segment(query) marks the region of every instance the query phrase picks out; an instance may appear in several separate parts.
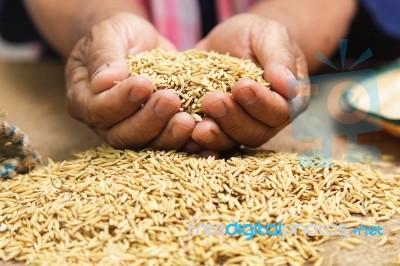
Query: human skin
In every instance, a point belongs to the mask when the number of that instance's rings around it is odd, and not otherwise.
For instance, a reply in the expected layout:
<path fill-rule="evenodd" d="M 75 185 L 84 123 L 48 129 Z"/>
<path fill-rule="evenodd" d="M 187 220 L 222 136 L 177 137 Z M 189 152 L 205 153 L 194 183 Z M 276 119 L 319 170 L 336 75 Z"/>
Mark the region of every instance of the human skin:
<path fill-rule="evenodd" d="M 309 70 L 318 67 L 314 55 L 319 51 L 329 56 L 333 51 L 338 39 L 343 37 L 356 8 L 355 0 L 299 0 L 262 1 L 251 8 L 248 13 L 235 16 L 216 26 L 195 48 L 206 50 L 212 50 L 254 60 L 264 68 L 266 80 L 271 83 L 271 90 L 266 90 L 258 83 L 248 80 L 241 80 L 232 87 L 232 95 L 217 92 L 208 95 L 202 102 L 203 111 L 209 116 L 197 124 L 188 113 L 179 112 L 180 100 L 174 92 L 167 90 L 154 92 L 151 82 L 142 77 L 129 77 L 125 56 L 156 48 L 171 50 L 175 49 L 171 43 L 160 35 L 148 21 L 145 11 L 132 0 L 105 0 L 101 2 L 90 0 L 53 1 L 49 0 L 25 0 L 26 5 L 38 28 L 53 46 L 66 58 L 67 104 L 70 113 L 87 124 L 115 148 L 133 148 L 150 147 L 158 149 L 180 149 L 190 152 L 220 152 L 242 145 L 249 147 L 258 147 L 267 141 L 290 122 L 292 118 L 307 107 L 309 88 L 292 81 L 307 78 Z M 289 100 L 293 100 L 295 110 L 289 108 Z"/>

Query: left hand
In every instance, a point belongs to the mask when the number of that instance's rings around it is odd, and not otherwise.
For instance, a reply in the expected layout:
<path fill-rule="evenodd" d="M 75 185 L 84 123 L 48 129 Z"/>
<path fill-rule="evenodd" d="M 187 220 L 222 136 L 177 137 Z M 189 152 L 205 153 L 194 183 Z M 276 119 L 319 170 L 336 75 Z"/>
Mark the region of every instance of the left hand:
<path fill-rule="evenodd" d="M 271 91 L 254 81 L 243 79 L 234 84 L 231 89 L 231 94 L 220 92 L 211 93 L 205 97 L 202 103 L 202 110 L 208 117 L 197 123 L 191 135 L 193 140 L 207 152 L 216 152 L 225 151 L 241 145 L 251 148 L 259 147 L 266 142 L 287 125 L 299 113 L 307 107 L 309 98 L 309 86 L 297 86 L 296 79 L 307 78 L 308 74 L 306 59 L 303 53 L 297 44 L 290 36 L 286 27 L 276 21 L 252 14 L 245 14 L 235 16 L 220 24 L 205 38 L 195 48 L 202 50 L 212 50 L 222 53 L 227 53 L 238 58 L 248 58 L 260 64 L 264 71 L 264 79 L 271 84 Z M 193 150 L 196 146 L 191 143 Z M 289 107 L 289 100 L 293 101 Z"/>

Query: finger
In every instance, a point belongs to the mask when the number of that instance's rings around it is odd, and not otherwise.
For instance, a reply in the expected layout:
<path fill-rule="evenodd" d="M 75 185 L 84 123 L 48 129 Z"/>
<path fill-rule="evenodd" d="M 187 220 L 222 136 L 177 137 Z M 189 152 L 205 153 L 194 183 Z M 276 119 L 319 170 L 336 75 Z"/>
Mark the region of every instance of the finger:
<path fill-rule="evenodd" d="M 290 118 L 289 105 L 286 99 L 274 91 L 269 90 L 260 84 L 252 80 L 246 79 L 241 79 L 231 87 L 232 96 L 248 114 L 262 123 L 271 127 L 279 126 L 286 122 Z"/>
<path fill-rule="evenodd" d="M 292 120 L 296 117 L 308 107 L 309 102 L 310 98 L 311 90 L 310 82 L 308 76 L 308 68 L 306 60 L 304 54 L 300 53 L 297 61 L 298 77 L 300 80 L 298 83 L 299 92 L 296 97 L 292 98 L 289 97 L 290 101 L 290 106 L 291 118 Z"/>
<path fill-rule="evenodd" d="M 117 25 L 118 21 L 112 20 L 108 20 L 101 23 L 94 25 L 86 39 L 86 60 L 91 87 L 93 93 L 98 93 L 113 87 L 115 81 L 120 81 L 128 77 L 129 73 L 129 69 L 126 60 L 128 49 L 128 37 L 123 26 Z"/>
<path fill-rule="evenodd" d="M 222 151 L 230 149 L 238 144 L 230 138 L 227 134 L 225 134 L 213 119 L 209 118 L 203 118 L 203 120 L 197 123 L 192 133 L 192 138 L 198 143 L 203 146 L 204 149 L 210 151 Z"/>
<path fill-rule="evenodd" d="M 271 89 L 286 98 L 290 102 L 289 107 L 289 116 L 292 121 L 297 115 L 307 108 L 309 100 L 310 87 L 307 85 L 308 81 L 307 77 L 308 73 L 308 69 L 305 57 L 298 45 L 291 40 L 287 31 L 284 27 L 277 23 L 270 23 L 270 32 L 275 31 L 276 35 L 272 35 L 273 39 L 266 37 L 258 39 L 260 44 L 254 44 L 256 54 L 264 69 L 264 76 L 267 81 L 271 83 Z M 277 119 L 277 123 L 267 124 L 272 126 L 279 125 L 279 119 Z M 259 118 L 259 114 L 254 116 Z M 282 114 L 286 115 L 286 112 Z"/>
<path fill-rule="evenodd" d="M 84 48 L 80 48 L 85 45 L 85 39 L 81 38 L 71 52 L 66 63 L 65 71 L 66 85 L 67 89 L 74 86 L 77 83 L 84 82 L 87 87 L 89 84 L 88 71 L 86 65 L 84 61 Z"/>
<path fill-rule="evenodd" d="M 74 85 L 68 89 L 67 98 L 67 105 L 70 112 L 73 116 L 83 121 L 93 127 L 106 128 L 110 127 L 116 123 L 125 119 L 137 111 L 140 107 L 150 96 L 154 89 L 152 83 L 147 79 L 143 77 L 131 77 L 116 85 L 112 88 L 99 94 L 93 95 L 91 91 L 87 89 L 87 82 L 83 80 L 79 82 L 76 81 Z M 80 75 L 79 72 L 86 71 L 77 69 L 76 73 L 73 75 Z"/>
<path fill-rule="evenodd" d="M 195 49 L 198 50 L 203 51 L 208 50 L 207 42 L 206 39 L 204 39 L 200 40 L 195 46 Z"/>
<path fill-rule="evenodd" d="M 132 116 L 117 124 L 108 130 L 97 129 L 99 135 L 108 141 L 110 145 L 116 148 L 136 148 L 143 147 L 161 133 L 171 117 L 180 109 L 180 99 L 174 92 L 167 90 L 160 90 L 153 93 L 147 103 L 137 112 Z"/>
<path fill-rule="evenodd" d="M 235 141 L 248 147 L 252 148 L 257 147 L 265 143 L 270 137 L 271 128 L 263 124 L 250 116 L 236 103 L 232 97 L 225 93 L 216 92 L 205 97 L 202 103 L 202 110 L 216 121 L 223 131 Z"/>
<path fill-rule="evenodd" d="M 129 50 L 129 54 L 136 54 L 147 50 L 159 48 L 165 51 L 177 51 L 177 49 L 171 41 L 161 35 L 155 30 L 153 26 L 147 22 L 146 22 L 149 27 L 149 30 L 152 30 L 154 34 L 155 38 L 148 38 L 143 39 L 142 45 L 134 46 L 137 48 L 131 48 L 133 49 Z"/>
<path fill-rule="evenodd" d="M 131 77 L 119 83 L 112 88 L 101 93 L 93 95 L 87 89 L 86 92 L 88 98 L 86 108 L 88 109 L 86 113 L 92 117 L 92 121 L 85 121 L 92 126 L 106 128 L 110 127 L 116 123 L 125 119 L 132 115 L 140 108 L 143 103 L 149 99 L 154 90 L 153 84 L 145 77 L 135 76 L 137 77 Z"/>
<path fill-rule="evenodd" d="M 152 148 L 158 150 L 162 149 L 167 150 L 178 150 L 188 141 L 195 126 L 195 122 L 191 115 L 187 113 L 183 112 L 179 112 L 174 115 L 169 121 L 167 125 L 161 134 L 154 139 L 148 146 Z"/>
<path fill-rule="evenodd" d="M 203 149 L 201 145 L 190 138 L 182 147 L 181 149 L 183 152 L 190 153 L 198 153 Z"/>
<path fill-rule="evenodd" d="M 300 92 L 297 96 L 289 100 L 290 112 L 290 118 L 292 122 L 301 112 L 302 112 L 307 109 L 310 99 L 310 93 L 311 93 L 310 89 L 310 85 L 308 79 L 305 79 L 301 84 L 299 83 Z"/>
<path fill-rule="evenodd" d="M 158 39 L 158 43 L 157 48 L 159 48 L 165 51 L 175 51 L 177 50 L 175 46 L 168 40 L 160 35 L 159 35 Z"/>
<path fill-rule="evenodd" d="M 297 66 L 298 49 L 294 46 L 287 30 L 284 26 L 279 23 L 272 20 L 262 20 L 265 25 L 262 31 L 259 30 L 261 26 L 251 27 L 251 36 L 257 36 L 257 38 L 251 38 L 251 47 L 257 59 L 263 68 L 264 70 L 264 77 L 271 85 L 272 89 L 287 99 L 290 97 L 294 97 L 299 93 L 297 86 L 293 86 L 296 82 L 297 75 L 298 71 Z"/>
<path fill-rule="evenodd" d="M 105 128 L 109 127 L 133 114 L 140 106 L 143 102 L 147 100 L 155 88 L 148 79 L 141 77 L 131 77 L 115 85 L 110 89 L 95 95 L 89 88 L 88 70 L 82 60 L 82 55 L 80 50 L 76 48 L 71 54 L 66 67 L 67 91 L 67 106 L 70 113 L 75 117 L 87 123 L 91 126 Z"/>

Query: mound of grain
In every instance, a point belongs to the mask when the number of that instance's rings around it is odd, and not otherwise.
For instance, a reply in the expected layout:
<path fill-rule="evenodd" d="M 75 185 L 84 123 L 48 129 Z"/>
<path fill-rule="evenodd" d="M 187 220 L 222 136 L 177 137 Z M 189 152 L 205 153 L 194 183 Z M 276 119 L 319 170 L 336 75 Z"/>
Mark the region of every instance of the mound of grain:
<path fill-rule="evenodd" d="M 230 223 L 235 220 L 244 223 L 283 223 L 324 224 L 345 222 L 352 226 L 357 226 L 361 223 L 374 224 L 381 219 L 388 219 L 400 211 L 400 181 L 386 178 L 366 167 L 335 162 L 331 168 L 302 169 L 295 155 L 260 151 L 240 154 L 228 159 L 203 158 L 183 153 L 145 150 L 140 152 L 115 150 L 108 147 L 101 147 L 80 154 L 73 160 L 49 164 L 30 173 L 0 183 L 0 257 L 4 260 L 14 259 L 41 265 L 86 265 L 94 263 L 105 265 L 215 265 L 219 263 L 248 265 L 279 264 L 287 263 L 293 265 L 316 261 L 321 264 L 315 246 L 327 240 L 327 236 L 306 237 L 302 234 L 285 238 L 264 236 L 256 236 L 249 241 L 242 237 L 194 235 L 188 235 L 188 222 L 194 218 L 203 223 Z M 372 214 L 370 221 L 362 221 L 359 216 Z"/>
<path fill-rule="evenodd" d="M 144 52 L 134 56 L 129 56 L 128 61 L 131 75 L 148 77 L 151 80 L 156 89 L 172 89 L 176 91 L 182 102 L 181 111 L 185 111 L 191 114 L 196 121 L 200 121 L 203 116 L 201 109 L 201 101 L 207 93 L 218 91 L 229 92 L 232 85 L 242 78 L 248 78 L 257 81 L 269 89 L 269 85 L 263 78 L 263 70 L 248 59 L 241 59 L 230 56 L 213 52 L 207 52 L 195 50 L 190 50 L 183 52 L 176 52 L 172 51 L 168 52 L 157 49 L 155 50 Z"/>

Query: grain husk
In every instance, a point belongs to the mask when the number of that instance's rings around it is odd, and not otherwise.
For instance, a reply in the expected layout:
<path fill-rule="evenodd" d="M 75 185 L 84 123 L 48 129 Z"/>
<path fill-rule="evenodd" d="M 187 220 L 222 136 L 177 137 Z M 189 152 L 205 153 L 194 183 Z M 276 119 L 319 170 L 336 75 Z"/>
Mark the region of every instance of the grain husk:
<path fill-rule="evenodd" d="M 7 260 L 13 259 L 35 265 L 213 265 L 301 265 L 307 262 L 321 263 L 316 247 L 330 238 L 326 236 L 308 236 L 300 233 L 296 236 L 278 237 L 256 236 L 248 242 L 244 237 L 212 236 L 188 234 L 188 224 L 191 219 L 214 224 L 235 222 L 246 223 L 292 223 L 317 224 L 321 222 L 352 223 L 349 227 L 372 222 L 361 219 L 365 215 L 370 215 L 374 205 L 378 216 L 392 217 L 399 211 L 400 183 L 372 170 L 367 166 L 335 162 L 328 168 L 314 169 L 301 167 L 297 155 L 263 151 L 243 151 L 228 159 L 205 158 L 180 152 L 116 150 L 105 146 L 78 154 L 75 159 L 61 162 L 53 162 L 26 175 L 21 175 L 0 183 L 0 258 Z M 360 242 L 353 240 L 339 244 L 344 248 L 352 248 Z M 383 196 L 380 188 L 383 184 L 387 186 Z"/>
<path fill-rule="evenodd" d="M 231 56 L 228 54 L 221 54 L 213 51 L 209 52 L 196 50 L 188 50 L 183 52 L 169 51 L 164 51 L 160 49 L 156 49 L 135 55 L 130 55 L 127 60 L 130 70 L 130 75 L 135 76 L 143 76 L 149 79 L 153 83 L 155 90 L 168 89 L 173 90 L 177 93 L 181 100 L 181 110 L 190 113 L 196 121 L 201 121 L 204 116 L 201 110 L 201 104 L 202 100 L 208 93 L 219 91 L 230 93 L 232 85 L 240 79 L 246 78 L 257 81 L 268 89 L 270 85 L 263 78 L 264 70 L 249 59 L 242 59 Z"/>

